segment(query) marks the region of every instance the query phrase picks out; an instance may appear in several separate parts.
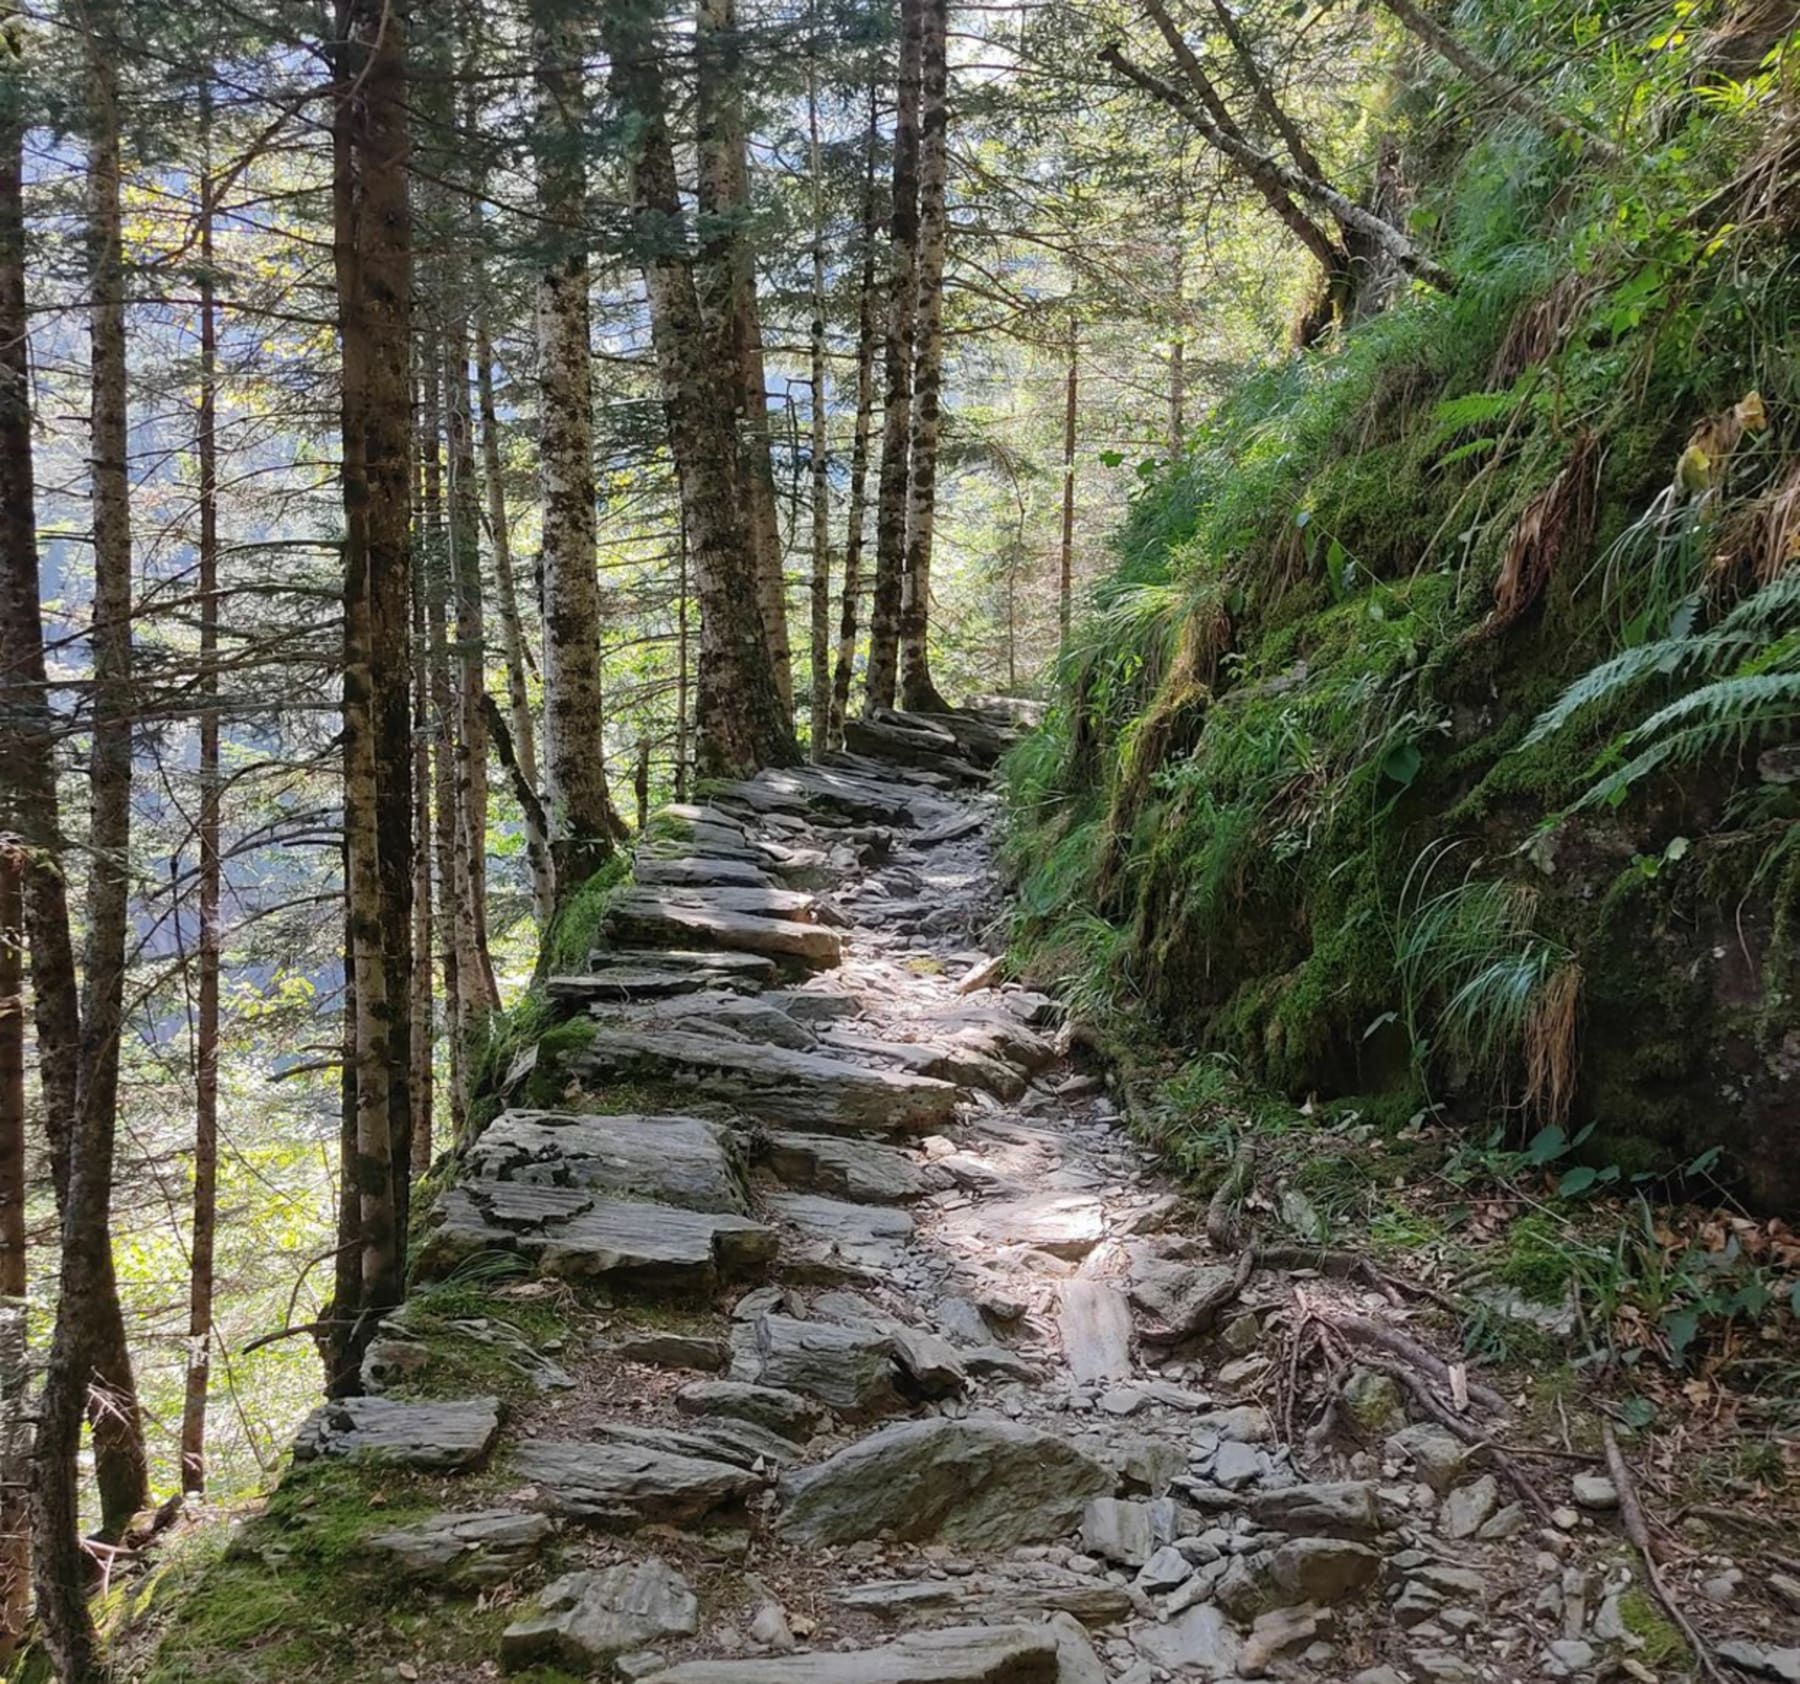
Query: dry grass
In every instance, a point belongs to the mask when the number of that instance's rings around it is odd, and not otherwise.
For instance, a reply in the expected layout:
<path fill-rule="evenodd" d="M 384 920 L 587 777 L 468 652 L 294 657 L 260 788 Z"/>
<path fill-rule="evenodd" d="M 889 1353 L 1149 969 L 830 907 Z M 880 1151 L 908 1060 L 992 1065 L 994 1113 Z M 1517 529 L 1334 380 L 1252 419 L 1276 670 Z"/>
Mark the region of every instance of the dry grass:
<path fill-rule="evenodd" d="M 1539 599 L 1564 553 L 1580 554 L 1591 538 L 1596 515 L 1599 472 L 1604 454 L 1594 433 L 1582 432 L 1566 464 L 1551 484 L 1527 506 L 1513 529 L 1494 589 L 1494 604 L 1481 629 L 1482 635 L 1492 636 L 1515 625 Z"/>
<path fill-rule="evenodd" d="M 1579 1012 L 1584 973 L 1576 961 L 1568 960 L 1549 976 L 1534 1002 L 1525 1033 L 1527 1076 L 1527 1098 L 1534 1112 L 1549 1122 L 1562 1123 L 1568 1116 L 1575 1092 L 1579 1064 L 1578 1047 Z"/>

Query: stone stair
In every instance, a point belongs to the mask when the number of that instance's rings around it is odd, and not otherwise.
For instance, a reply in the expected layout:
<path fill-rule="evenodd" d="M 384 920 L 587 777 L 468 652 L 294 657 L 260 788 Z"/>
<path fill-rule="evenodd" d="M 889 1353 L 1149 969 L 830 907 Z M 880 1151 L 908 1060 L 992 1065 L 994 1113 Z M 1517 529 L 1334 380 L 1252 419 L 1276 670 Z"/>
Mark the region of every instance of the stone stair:
<path fill-rule="evenodd" d="M 1094 1080 L 1069 1070 L 1053 1038 L 1053 1003 L 1002 982 L 977 937 L 995 910 L 994 804 L 981 788 L 1008 735 L 1001 719 L 884 715 L 859 724 L 828 767 L 765 773 L 658 816 L 583 974 L 550 979 L 549 997 L 593 1034 L 565 1063 L 571 1109 L 508 1109 L 488 1127 L 430 1213 L 416 1263 L 421 1280 L 460 1279 L 498 1258 L 526 1275 L 520 1292 L 577 1292 L 595 1331 L 584 1348 L 542 1355 L 557 1380 L 513 1422 L 487 1397 L 447 1401 L 409 1395 L 405 1312 L 375 1355 L 404 1378 L 394 1393 L 325 1406 L 307 1424 L 298 1454 L 441 1470 L 490 1468 L 499 1488 L 368 1542 L 402 1574 L 451 1596 L 517 1590 L 495 1662 L 663 1684 L 1134 1684 L 1272 1676 L 1381 1683 L 1546 1677 L 1531 1637 L 1466 1638 L 1514 1578 L 1526 1516 L 1495 1498 L 1454 1543 L 1432 1526 L 1440 1496 L 1477 1478 L 1457 1440 L 1383 1396 L 1374 1438 L 1340 1452 L 1282 1443 L 1268 1404 L 1279 1385 L 1258 1354 L 1266 1292 L 1217 1313 L 1218 1260 Z M 1404 1630 L 1373 1590 L 1381 1585 L 1422 1618 Z"/>

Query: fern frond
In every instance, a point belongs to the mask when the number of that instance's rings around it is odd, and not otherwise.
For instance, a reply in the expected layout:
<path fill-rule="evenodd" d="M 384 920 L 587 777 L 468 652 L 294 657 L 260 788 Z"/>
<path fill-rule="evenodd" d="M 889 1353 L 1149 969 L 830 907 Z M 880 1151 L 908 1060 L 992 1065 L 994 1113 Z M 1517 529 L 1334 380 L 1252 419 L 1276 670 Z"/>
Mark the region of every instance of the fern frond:
<path fill-rule="evenodd" d="M 1595 667 L 1574 682 L 1535 723 L 1519 747 L 1530 748 L 1552 736 L 1578 714 L 1598 704 L 1616 698 L 1642 680 L 1656 674 L 1670 676 L 1717 671 L 1730 660 L 1760 648 L 1767 639 L 1757 630 L 1729 626 L 1727 621 L 1714 631 L 1683 637 L 1672 637 L 1628 649 Z"/>

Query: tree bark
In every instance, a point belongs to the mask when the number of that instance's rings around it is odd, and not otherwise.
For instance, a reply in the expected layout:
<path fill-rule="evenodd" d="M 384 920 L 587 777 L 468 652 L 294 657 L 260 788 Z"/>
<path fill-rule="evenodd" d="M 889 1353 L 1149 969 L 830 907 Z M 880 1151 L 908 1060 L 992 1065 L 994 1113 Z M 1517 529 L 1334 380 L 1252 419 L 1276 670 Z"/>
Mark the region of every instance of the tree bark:
<path fill-rule="evenodd" d="M 199 100 L 205 157 L 199 212 L 199 384 L 195 450 L 199 474 L 197 566 L 201 612 L 198 691 L 201 710 L 199 753 L 200 810 L 196 827 L 199 857 L 195 1054 L 195 1145 L 186 1369 L 180 1443 L 182 1492 L 202 1494 L 206 1478 L 206 1427 L 210 1364 L 217 1204 L 221 869 L 221 798 L 217 660 L 218 631 L 217 314 L 214 263 L 214 178 L 211 167 L 211 76 L 202 76 Z"/>
<path fill-rule="evenodd" d="M 830 539 L 826 342 L 825 211 L 820 138 L 817 17 L 808 70 L 808 133 L 812 202 L 812 311 L 810 325 L 810 478 L 811 558 L 809 651 L 811 679 L 810 738 L 811 758 L 817 763 L 831 746 Z"/>
<path fill-rule="evenodd" d="M 916 334 L 905 545 L 900 612 L 900 692 L 906 709 L 938 713 L 948 710 L 932 679 L 929 662 L 930 573 L 935 519 L 936 472 L 941 415 L 943 288 L 947 233 L 947 64 L 948 0 L 924 0 L 921 88 Z"/>
<path fill-rule="evenodd" d="M 865 170 L 862 223 L 862 264 L 858 296 L 857 397 L 852 447 L 842 601 L 831 706 L 830 741 L 833 748 L 841 747 L 852 682 L 860 615 L 869 451 L 873 420 L 876 325 L 878 200 L 876 185 L 876 159 L 879 146 L 878 90 L 871 85 L 868 125 L 865 142 Z"/>
<path fill-rule="evenodd" d="M 666 408 L 701 616 L 695 707 L 698 767 L 704 776 L 743 776 L 765 765 L 789 765 L 801 758 L 775 678 L 757 600 L 754 558 L 736 495 L 735 446 L 728 420 L 734 407 L 735 370 L 718 368 L 710 356 L 686 236 L 657 48 L 648 18 L 635 8 L 607 7 L 601 13 L 616 102 L 635 122 L 630 246 L 645 275 L 659 376 Z"/>
<path fill-rule="evenodd" d="M 1072 312 L 1068 323 L 1063 434 L 1061 516 L 1058 587 L 1060 649 L 1066 653 L 1069 646 L 1072 628 L 1073 578 L 1073 553 L 1079 377 L 1078 332 L 1076 320 Z"/>
<path fill-rule="evenodd" d="M 28 1501 L 30 1448 L 30 1370 L 26 1332 L 26 1202 L 28 1193 L 25 1146 L 27 1114 L 23 987 L 25 851 L 14 835 L 0 834 L 0 1668 L 9 1668 L 20 1649 L 29 1622 L 30 1564 Z M 11 802 L 0 803 L 0 831 L 12 830 Z"/>
<path fill-rule="evenodd" d="M 585 143 L 587 101 L 582 75 L 584 29 L 572 0 L 532 0 L 536 98 L 533 146 L 548 254 L 538 287 L 540 476 L 541 480 L 545 769 L 557 890 L 567 896 L 612 853 L 611 809 L 603 753 L 603 699 L 600 660 L 601 605 L 597 577 L 590 362 Z"/>
<path fill-rule="evenodd" d="M 100 1235 L 82 1235 L 79 1250 L 92 1246 L 94 1276 L 76 1300 L 93 1319 L 94 1389 L 88 1402 L 102 1538 L 114 1542 L 148 1500 L 148 1473 L 141 1414 L 117 1296 L 109 1226 L 130 908 L 130 864 L 133 682 L 132 665 L 133 564 L 128 461 L 129 441 L 116 29 L 108 7 L 87 7 L 87 111 L 90 145 L 87 218 L 95 596 L 91 632 L 95 716 L 89 764 L 90 852 L 83 979 L 79 1122 L 88 1153 L 105 1161 L 89 1166 L 104 1191 L 81 1217 L 65 1210 L 65 1227 L 98 1219 Z"/>
<path fill-rule="evenodd" d="M 1216 150 L 1241 166 L 1330 275 L 1337 260 L 1333 243 L 1304 214 L 1281 212 L 1276 190 L 1293 211 L 1293 198 L 1321 209 L 1386 252 L 1409 274 L 1440 291 L 1455 291 L 1454 278 L 1399 230 L 1325 182 L 1307 175 L 1256 146 L 1234 125 L 1224 126 L 1166 80 L 1129 61 L 1115 44 L 1104 49 L 1099 58 L 1128 80 L 1181 115 Z M 1147 9 L 1161 10 L 1156 0 L 1146 0 Z"/>
<path fill-rule="evenodd" d="M 910 466 L 911 404 L 915 354 L 919 204 L 920 122 L 924 0 L 901 0 L 901 31 L 898 66 L 890 231 L 890 286 L 885 353 L 885 400 L 877 509 L 876 558 L 865 689 L 870 709 L 891 707 L 895 700 Z"/>
<path fill-rule="evenodd" d="M 698 199 L 700 218 L 697 282 L 702 312 L 712 332 L 721 369 L 737 371 L 732 411 L 738 493 L 755 565 L 757 603 L 776 683 L 785 705 L 792 707 L 792 654 L 788 623 L 784 560 L 773 480 L 764 360 L 753 253 L 744 234 L 750 199 L 742 100 L 741 44 L 734 0 L 699 0 L 696 16 Z"/>
<path fill-rule="evenodd" d="M 410 614 L 412 436 L 410 390 L 412 292 L 406 39 L 403 18 L 380 0 L 337 0 L 337 79 L 334 91 L 334 237 L 341 337 L 345 579 L 343 724 L 349 970 L 354 999 L 354 1154 L 343 1170 L 356 1186 L 355 1232 L 339 1236 L 358 1253 L 357 1302 L 335 1310 L 339 1329 L 330 1379 L 334 1391 L 355 1390 L 360 1361 L 377 1321 L 403 1297 L 411 1127 L 409 1099 L 412 842 L 410 675 L 407 644 Z"/>
<path fill-rule="evenodd" d="M 554 910 L 556 884 L 541 801 L 534 724 L 527 692 L 525 639 L 514 577 L 493 378 L 493 353 L 487 327 L 482 269 L 476 265 L 476 361 L 487 516 L 496 585 L 496 603 L 502 626 L 510 739 L 519 777 L 534 794 L 531 809 L 526 813 L 527 851 L 532 874 L 534 914 L 540 929 L 545 929 Z"/>

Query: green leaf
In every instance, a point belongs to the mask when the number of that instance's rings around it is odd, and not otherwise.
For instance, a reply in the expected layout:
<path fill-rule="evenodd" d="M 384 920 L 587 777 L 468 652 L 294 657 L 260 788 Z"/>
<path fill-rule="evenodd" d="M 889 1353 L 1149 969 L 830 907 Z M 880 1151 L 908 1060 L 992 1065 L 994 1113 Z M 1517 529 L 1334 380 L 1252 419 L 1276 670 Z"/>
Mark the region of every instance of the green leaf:
<path fill-rule="evenodd" d="M 1559 1196 L 1567 1198 L 1576 1196 L 1591 1189 L 1600 1179 L 1600 1170 L 1587 1166 L 1576 1166 L 1565 1173 L 1558 1182 L 1557 1191 Z"/>
<path fill-rule="evenodd" d="M 1658 1413 L 1657 1405 L 1650 1399 L 1634 1393 L 1619 1404 L 1619 1415 L 1624 1424 L 1636 1430 L 1642 1430 L 1648 1427 L 1656 1420 Z"/>
<path fill-rule="evenodd" d="M 1526 1148 L 1525 1160 L 1528 1165 L 1535 1167 L 1543 1167 L 1562 1155 L 1568 1148 L 1568 1140 L 1564 1130 L 1557 1125 L 1549 1125 L 1539 1131 Z"/>
<path fill-rule="evenodd" d="M 1384 778 L 1406 789 L 1415 780 L 1422 765 L 1422 756 L 1417 746 L 1410 742 L 1403 742 L 1391 746 L 1382 758 L 1380 769 Z"/>
<path fill-rule="evenodd" d="M 1099 452 L 1099 458 L 1104 467 L 1115 468 L 1121 466 L 1124 460 L 1124 455 L 1122 451 L 1109 449 Z"/>
<path fill-rule="evenodd" d="M 1698 1335 L 1701 1318 L 1698 1310 L 1685 1306 L 1665 1312 L 1661 1324 L 1678 1367 L 1685 1362 L 1685 1354 Z"/>

